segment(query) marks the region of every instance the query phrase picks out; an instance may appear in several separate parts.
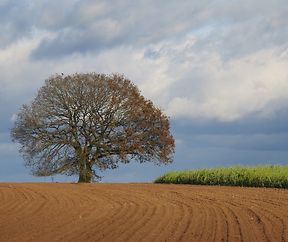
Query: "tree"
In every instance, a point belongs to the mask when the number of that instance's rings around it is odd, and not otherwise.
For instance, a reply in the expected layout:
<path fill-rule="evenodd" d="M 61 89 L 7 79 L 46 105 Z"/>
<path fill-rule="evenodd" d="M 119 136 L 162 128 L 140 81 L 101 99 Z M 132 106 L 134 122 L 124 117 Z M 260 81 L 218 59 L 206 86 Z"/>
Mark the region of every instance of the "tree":
<path fill-rule="evenodd" d="M 137 87 L 129 80 L 122 75 L 117 74 L 109 75 L 93 73 L 77 74 L 65 76 L 61 75 L 55 75 L 46 80 L 44 86 L 40 88 L 36 97 L 29 105 L 23 105 L 17 116 L 14 127 L 11 131 L 12 141 L 18 141 L 21 145 L 20 152 L 24 155 L 25 165 L 31 168 L 33 174 L 39 176 L 49 176 L 54 174 L 79 175 L 79 182 L 89 182 L 100 178 L 95 170 L 115 169 L 120 162 L 129 163 L 132 159 L 141 162 L 151 161 L 158 165 L 171 163 L 174 150 L 174 140 L 169 130 L 169 120 L 150 100 L 146 100 L 140 93 Z"/>

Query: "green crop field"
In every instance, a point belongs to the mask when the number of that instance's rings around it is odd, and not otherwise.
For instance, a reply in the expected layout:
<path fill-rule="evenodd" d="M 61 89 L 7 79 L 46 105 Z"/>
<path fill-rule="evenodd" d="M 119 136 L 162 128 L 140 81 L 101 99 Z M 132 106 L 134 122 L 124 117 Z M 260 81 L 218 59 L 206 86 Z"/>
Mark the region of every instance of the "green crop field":
<path fill-rule="evenodd" d="M 154 182 L 157 183 L 189 184 L 210 185 L 219 185 L 236 186 L 261 187 L 288 188 L 288 166 L 269 166 L 255 166 L 251 167 L 241 166 L 226 167 L 220 168 L 198 169 L 192 170 L 177 171 L 169 172 L 157 178 Z"/>

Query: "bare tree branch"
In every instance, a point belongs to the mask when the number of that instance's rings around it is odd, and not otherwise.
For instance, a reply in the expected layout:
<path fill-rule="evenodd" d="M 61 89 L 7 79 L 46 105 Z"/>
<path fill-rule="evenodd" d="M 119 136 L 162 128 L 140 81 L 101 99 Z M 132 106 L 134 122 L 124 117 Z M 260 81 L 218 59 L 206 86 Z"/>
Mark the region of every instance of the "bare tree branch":
<path fill-rule="evenodd" d="M 99 178 L 95 170 L 115 169 L 119 162 L 127 163 L 131 160 L 136 160 L 140 162 L 152 161 L 156 164 L 166 164 L 172 162 L 172 156 L 174 152 L 174 140 L 170 133 L 169 120 L 151 101 L 145 99 L 134 84 L 122 75 L 116 74 L 110 75 L 89 73 L 87 74 L 76 74 L 68 76 L 55 75 L 46 80 L 45 85 L 39 90 L 38 94 L 31 104 L 23 106 L 18 115 L 14 127 L 11 131 L 11 135 L 14 141 L 18 141 L 21 145 L 21 151 L 28 167 L 30 167 L 35 175 L 50 175 L 59 173 L 71 175 L 79 173 L 79 181 L 90 182 L 93 178 Z"/>

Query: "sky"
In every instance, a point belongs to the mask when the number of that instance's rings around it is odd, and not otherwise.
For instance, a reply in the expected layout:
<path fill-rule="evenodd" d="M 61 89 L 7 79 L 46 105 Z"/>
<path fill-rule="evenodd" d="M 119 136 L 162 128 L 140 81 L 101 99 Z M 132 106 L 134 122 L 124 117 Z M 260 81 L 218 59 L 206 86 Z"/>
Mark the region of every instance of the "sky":
<path fill-rule="evenodd" d="M 122 165 L 117 169 L 101 172 L 102 182 L 150 182 L 165 171 L 235 165 L 280 164 L 288 164 L 288 7 L 287 0 L 202 0 L 137 0 L 93 0 L 36 0 L 0 0 L 0 182 L 8 181 L 23 182 L 33 181 L 48 182 L 53 179 L 49 177 L 33 177 L 18 152 L 18 144 L 11 141 L 10 132 L 16 114 L 22 105 L 31 102 L 46 79 L 56 73 L 70 74 L 91 72 L 108 73 L 122 73 L 137 85 L 143 95 L 164 111 L 170 118 L 171 130 L 176 142 L 176 150 L 173 163 L 166 166 L 156 166 L 151 163 L 141 164 L 133 163 Z M 53 181 L 76 182 L 77 177 L 54 176 Z"/>

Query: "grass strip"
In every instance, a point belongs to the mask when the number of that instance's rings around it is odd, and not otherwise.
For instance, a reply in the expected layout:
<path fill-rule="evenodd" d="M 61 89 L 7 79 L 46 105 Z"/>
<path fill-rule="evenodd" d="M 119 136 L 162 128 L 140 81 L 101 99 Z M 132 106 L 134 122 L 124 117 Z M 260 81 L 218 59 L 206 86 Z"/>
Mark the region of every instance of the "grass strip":
<path fill-rule="evenodd" d="M 218 168 L 198 169 L 193 170 L 175 171 L 169 172 L 157 178 L 154 183 L 186 184 L 211 185 L 243 186 L 246 187 L 260 187 L 283 188 L 288 188 L 288 166 L 268 165 L 263 166 L 255 166 L 251 167 L 247 166 L 238 166 Z"/>

